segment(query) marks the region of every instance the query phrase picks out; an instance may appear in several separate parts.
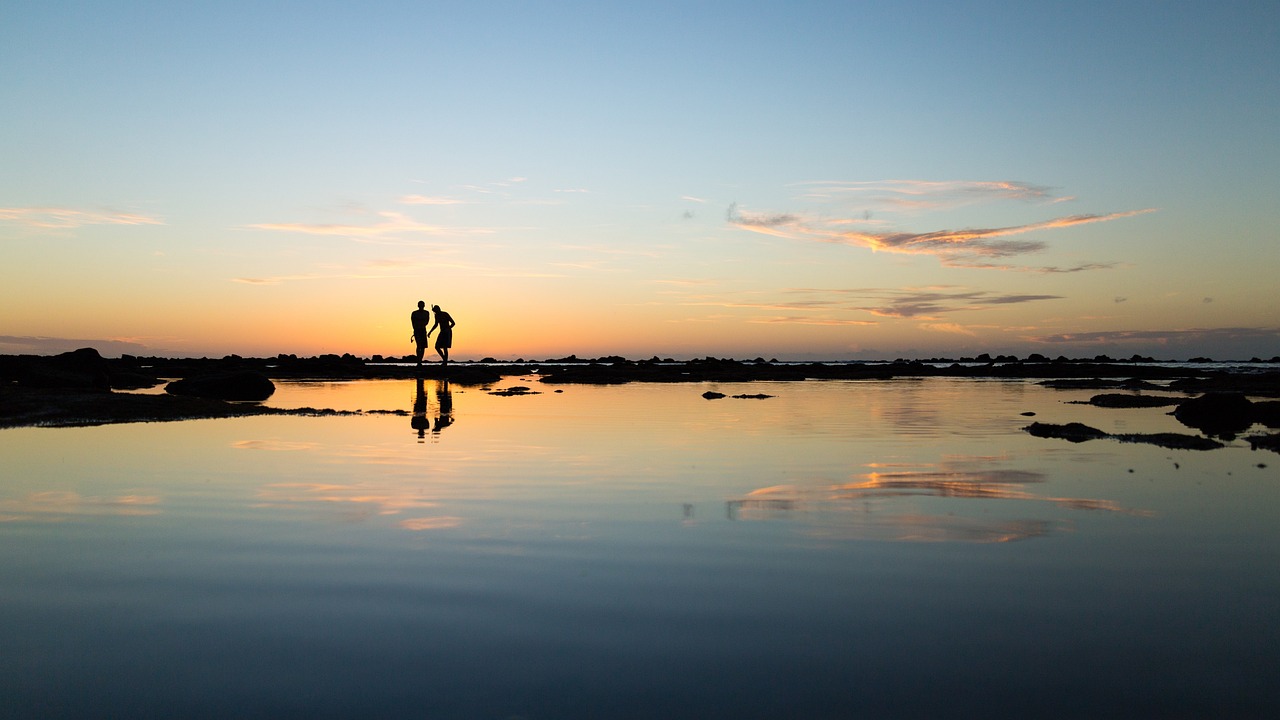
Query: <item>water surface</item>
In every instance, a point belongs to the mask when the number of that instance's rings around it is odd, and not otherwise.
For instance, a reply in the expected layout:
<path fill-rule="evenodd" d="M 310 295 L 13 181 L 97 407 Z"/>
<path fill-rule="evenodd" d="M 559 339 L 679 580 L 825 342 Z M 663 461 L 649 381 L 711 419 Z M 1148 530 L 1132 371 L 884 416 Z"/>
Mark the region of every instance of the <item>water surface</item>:
<path fill-rule="evenodd" d="M 1279 458 L 1236 441 L 1223 450 L 1195 453 L 1103 440 L 1077 445 L 1023 434 L 1027 422 L 1084 422 L 1109 432 L 1187 432 L 1161 409 L 1117 410 L 1067 404 L 1092 392 L 1047 390 L 1029 382 L 955 379 L 553 387 L 529 377 L 494 386 L 526 385 L 539 394 L 505 397 L 437 382 L 282 383 L 271 405 L 367 411 L 340 417 L 266 417 L 76 428 L 0 430 L 0 692 L 8 716 L 569 718 L 584 717 L 1266 716 L 1280 700 L 1271 667 L 1280 646 Z M 775 397 L 705 401 L 705 390 Z"/>

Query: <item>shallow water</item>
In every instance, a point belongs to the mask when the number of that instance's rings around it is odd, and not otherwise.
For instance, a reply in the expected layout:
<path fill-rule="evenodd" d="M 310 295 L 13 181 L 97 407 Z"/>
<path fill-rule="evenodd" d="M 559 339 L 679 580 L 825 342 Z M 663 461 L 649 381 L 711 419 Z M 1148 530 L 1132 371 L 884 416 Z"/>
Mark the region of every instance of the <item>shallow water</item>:
<path fill-rule="evenodd" d="M 1086 423 L 1110 432 L 1189 432 L 1161 409 L 1115 410 L 1065 403 L 1094 393 L 1049 390 L 1028 382 L 949 379 L 836 382 L 545 387 L 529 377 L 494 386 L 526 385 L 540 394 L 499 398 L 482 390 L 408 381 L 281 384 L 272 406 L 398 411 L 343 417 L 269 417 L 0 432 L 0 692 L 5 716 L 566 718 L 583 717 L 1268 716 L 1280 700 L 1272 666 L 1280 644 L 1279 457 L 1237 443 L 1208 453 L 1099 441 L 1076 445 L 1022 433 L 1029 421 Z M 704 400 L 706 389 L 773 398 Z"/>

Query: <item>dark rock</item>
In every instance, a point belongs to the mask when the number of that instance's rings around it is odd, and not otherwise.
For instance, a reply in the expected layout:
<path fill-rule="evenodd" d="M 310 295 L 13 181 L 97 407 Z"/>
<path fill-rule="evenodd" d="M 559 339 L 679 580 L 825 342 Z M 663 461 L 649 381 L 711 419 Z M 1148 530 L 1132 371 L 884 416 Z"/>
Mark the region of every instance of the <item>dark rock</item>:
<path fill-rule="evenodd" d="M 1183 424 L 1200 430 L 1210 435 L 1233 435 L 1247 430 L 1253 423 L 1253 403 L 1240 392 L 1216 392 L 1185 400 L 1171 413 Z"/>
<path fill-rule="evenodd" d="M 736 399 L 768 399 L 775 396 L 764 394 L 740 394 L 731 396 Z"/>
<path fill-rule="evenodd" d="M 1078 443 L 1090 440 L 1107 438 L 1123 442 L 1149 444 L 1172 449 L 1201 450 L 1211 450 L 1225 447 L 1221 442 L 1200 436 L 1175 433 L 1129 434 L 1112 434 L 1078 423 L 1069 423 L 1065 425 L 1048 424 L 1036 422 L 1022 429 L 1035 437 L 1062 439 Z"/>
<path fill-rule="evenodd" d="M 2 375 L 22 386 L 34 388 L 60 388 L 105 391 L 111 389 L 111 378 L 107 362 L 94 348 L 84 348 L 54 356 L 28 356 L 6 357 Z"/>
<path fill-rule="evenodd" d="M 538 391 L 532 391 L 528 386 L 512 386 L 508 388 L 491 391 L 488 394 L 498 396 L 519 396 L 535 394 L 540 394 Z"/>
<path fill-rule="evenodd" d="M 1111 437 L 1107 432 L 1079 423 L 1057 424 L 1034 422 L 1022 429 L 1035 437 L 1062 439 L 1077 443 L 1097 439 Z"/>
<path fill-rule="evenodd" d="M 254 371 L 233 371 L 186 378 L 169 383 L 165 389 L 168 394 L 238 401 L 259 401 L 266 400 L 274 393 L 275 387 L 272 381 L 264 374 Z"/>
<path fill-rule="evenodd" d="M 1280 453 L 1280 433 L 1271 433 L 1273 434 L 1251 436 L 1246 438 L 1250 444 L 1251 448 L 1255 450 L 1262 449 Z"/>
<path fill-rule="evenodd" d="M 727 396 L 723 393 L 712 391 L 707 391 L 702 394 L 702 397 L 709 400 L 720 399 L 724 398 Z"/>
<path fill-rule="evenodd" d="M 1116 389 L 1139 390 L 1166 390 L 1163 386 L 1138 378 L 1116 379 L 1086 378 L 1059 378 L 1046 380 L 1038 383 L 1043 386 L 1054 389 L 1084 389 L 1097 390 Z"/>
<path fill-rule="evenodd" d="M 1211 450 L 1226 447 L 1223 443 L 1202 436 L 1176 433 L 1152 433 L 1148 434 L 1119 434 L 1110 436 L 1122 442 L 1149 444 L 1172 449 L 1201 450 Z"/>
<path fill-rule="evenodd" d="M 1273 429 L 1280 428 L 1280 401 L 1261 401 L 1253 403 L 1253 418 L 1256 422 L 1261 423 L 1267 427 Z"/>
<path fill-rule="evenodd" d="M 1183 402 L 1183 398 L 1166 397 L 1114 393 L 1094 395 L 1087 403 L 1098 407 L 1115 408 L 1138 408 L 1165 407 L 1177 405 Z"/>

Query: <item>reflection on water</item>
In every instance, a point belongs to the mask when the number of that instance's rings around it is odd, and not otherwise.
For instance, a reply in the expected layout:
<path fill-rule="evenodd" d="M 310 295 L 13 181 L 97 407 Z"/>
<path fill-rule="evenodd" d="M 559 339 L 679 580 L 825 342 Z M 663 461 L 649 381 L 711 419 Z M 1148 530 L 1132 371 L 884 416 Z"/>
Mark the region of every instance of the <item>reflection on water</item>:
<path fill-rule="evenodd" d="M 420 442 L 425 441 L 426 431 L 431 430 L 434 442 L 438 442 L 438 433 L 453 423 L 453 402 L 448 380 L 433 380 L 431 389 L 433 397 L 429 399 L 423 378 L 417 378 L 411 424 L 416 431 Z M 433 426 L 428 414 L 430 406 L 435 408 L 435 421 Z"/>
<path fill-rule="evenodd" d="M 1207 454 L 1117 443 L 1083 448 L 1028 436 L 1024 411 L 1048 422 L 1159 432 L 1181 430 L 1161 409 L 1106 410 L 1064 403 L 1088 396 L 1019 382 L 934 381 L 565 386 L 560 393 L 500 396 L 434 380 L 280 384 L 271 405 L 371 411 L 344 417 L 257 417 L 176 423 L 0 431 L 0 696 L 12 717 L 336 717 L 529 718 L 1264 716 L 1280 702 L 1267 659 L 1280 649 L 1280 528 L 1280 466 L 1239 444 Z M 703 400 L 707 391 L 773 395 L 768 400 Z"/>
<path fill-rule="evenodd" d="M 146 516 L 160 514 L 161 497 L 146 495 L 126 495 L 103 497 L 86 496 L 74 491 L 44 491 L 31 493 L 22 498 L 0 500 L 0 522 L 40 521 L 45 522 L 62 522 L 82 516 Z"/>
<path fill-rule="evenodd" d="M 1045 482 L 1045 473 L 1031 470 L 973 467 L 991 459 L 976 457 L 964 459 L 950 458 L 946 462 L 907 469 L 898 464 L 871 463 L 874 471 L 862 474 L 860 481 L 848 483 L 827 483 L 810 486 L 781 485 L 755 489 L 741 498 L 726 501 L 726 517 L 732 520 L 788 520 L 802 523 L 810 534 L 849 539 L 914 542 L 1009 542 L 1047 535 L 1055 524 L 1048 519 L 992 517 L 992 504 L 965 502 L 977 500 L 1046 503 L 1074 510 L 1092 510 L 1144 515 L 1151 513 L 1129 510 L 1112 500 L 1049 496 L 1030 491 L 1026 486 Z M 917 498 L 941 498 L 947 500 L 930 513 L 920 509 Z"/>

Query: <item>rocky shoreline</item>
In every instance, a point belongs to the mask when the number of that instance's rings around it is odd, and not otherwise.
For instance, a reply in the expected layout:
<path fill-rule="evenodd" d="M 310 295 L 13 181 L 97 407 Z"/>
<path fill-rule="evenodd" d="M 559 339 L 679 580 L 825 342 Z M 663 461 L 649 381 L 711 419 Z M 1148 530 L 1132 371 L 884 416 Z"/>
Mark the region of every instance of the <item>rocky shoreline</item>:
<path fill-rule="evenodd" d="M 543 361 L 459 362 L 446 367 L 433 363 L 418 368 L 395 359 L 329 355 L 309 358 L 282 355 L 272 358 L 181 359 L 127 356 L 105 359 L 92 347 L 54 356 L 0 355 L 0 427 L 92 425 L 125 422 L 148 422 L 272 414 L 315 415 L 344 414 L 324 409 L 283 410 L 259 404 L 273 393 L 275 380 L 334 380 L 444 378 L 457 385 L 486 386 L 508 377 L 538 376 L 542 384 L 686 383 L 827 380 L 888 380 L 896 378 L 949 377 L 1038 380 L 1048 388 L 1105 390 L 1089 402 L 1100 407 L 1172 407 L 1181 421 L 1209 436 L 1232 437 L 1257 422 L 1276 429 L 1280 394 L 1280 372 L 1267 369 L 1236 371 L 1206 369 L 1202 365 L 1150 364 L 1150 358 L 1077 360 L 980 356 L 976 359 L 862 363 L 783 363 L 760 359 L 630 360 L 616 356 L 584 361 L 573 356 Z M 1255 447 L 1276 448 L 1275 435 L 1248 438 Z M 1033 435 L 1068 438 L 1071 432 L 1057 433 L 1037 422 Z M 1212 446 L 1195 435 L 1180 446 L 1205 449 Z M 122 392 L 163 386 L 164 394 Z M 1142 395 L 1146 390 L 1180 393 L 1176 395 Z M 1167 446 L 1176 438 L 1162 437 L 1151 441 Z M 1144 438 L 1116 438 L 1130 442 L 1145 442 Z"/>

